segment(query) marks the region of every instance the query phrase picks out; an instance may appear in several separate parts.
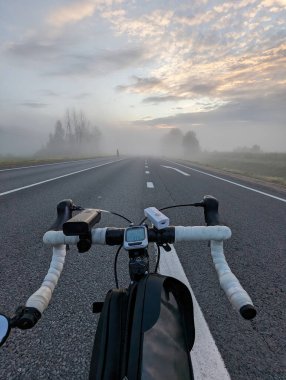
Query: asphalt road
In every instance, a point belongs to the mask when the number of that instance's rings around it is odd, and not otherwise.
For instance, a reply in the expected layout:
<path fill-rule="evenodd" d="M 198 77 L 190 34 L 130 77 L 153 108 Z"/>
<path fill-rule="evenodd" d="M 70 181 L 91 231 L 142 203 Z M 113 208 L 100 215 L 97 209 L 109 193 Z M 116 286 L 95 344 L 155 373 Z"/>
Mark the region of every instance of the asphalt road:
<path fill-rule="evenodd" d="M 54 220 L 56 205 L 61 199 L 72 198 L 79 205 L 117 211 L 138 222 L 143 214 L 143 208 L 149 206 L 161 207 L 169 205 L 199 201 L 207 193 L 219 198 L 222 221 L 232 229 L 233 237 L 226 245 L 226 256 L 230 266 L 252 298 L 258 310 L 257 318 L 252 322 L 245 321 L 233 310 L 219 286 L 206 243 L 176 244 L 176 250 L 220 352 L 232 379 L 282 380 L 286 378 L 285 329 L 285 313 L 286 223 L 285 202 L 187 168 L 190 164 L 180 162 L 183 166 L 158 159 L 148 158 L 148 170 L 144 166 L 145 158 L 128 158 L 118 161 L 113 158 L 100 159 L 57 164 L 18 170 L 0 171 L 0 239 L 1 245 L 0 290 L 0 310 L 9 315 L 39 287 L 48 268 L 51 256 L 50 250 L 42 245 L 42 236 Z M 49 307 L 36 327 L 29 331 L 14 330 L 0 352 L 0 379 L 87 379 L 93 339 L 97 321 L 91 310 L 92 303 L 103 299 L 107 290 L 114 286 L 113 269 L 114 249 L 101 247 L 92 249 L 89 253 L 79 255 L 74 248 L 69 251 L 64 270 Z M 202 210 L 189 208 L 171 210 L 168 214 L 173 225 L 204 225 Z M 230 180 L 286 200 L 284 193 L 232 178 Z M 119 261 L 119 280 L 121 285 L 127 285 L 127 260 L 124 252 Z M 99 226 L 122 225 L 122 221 L 114 216 L 104 216 Z M 186 176 L 175 170 L 166 168 L 161 165 L 174 167 L 191 175 Z M 146 181 L 154 183 L 154 188 L 147 188 Z M 36 186 L 26 187 L 39 182 L 44 182 Z M 69 174 L 52 181 L 47 180 Z M 218 177 L 229 179 L 225 174 Z"/>

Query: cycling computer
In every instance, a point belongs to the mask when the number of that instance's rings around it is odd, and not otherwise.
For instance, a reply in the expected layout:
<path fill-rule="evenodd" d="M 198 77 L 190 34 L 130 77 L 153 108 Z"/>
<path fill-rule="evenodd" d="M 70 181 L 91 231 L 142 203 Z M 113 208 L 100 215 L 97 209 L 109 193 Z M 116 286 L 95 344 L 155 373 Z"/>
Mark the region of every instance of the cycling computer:
<path fill-rule="evenodd" d="M 134 249 L 145 248 L 148 246 L 148 239 L 147 228 L 144 226 L 132 226 L 126 228 L 124 234 L 124 243 L 123 245 L 126 250 L 130 250 Z"/>

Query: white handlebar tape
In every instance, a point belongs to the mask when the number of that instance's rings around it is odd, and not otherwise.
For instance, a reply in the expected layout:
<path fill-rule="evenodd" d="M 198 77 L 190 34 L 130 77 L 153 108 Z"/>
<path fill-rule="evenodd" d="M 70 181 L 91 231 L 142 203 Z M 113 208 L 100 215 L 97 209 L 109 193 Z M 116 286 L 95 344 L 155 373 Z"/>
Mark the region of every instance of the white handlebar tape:
<path fill-rule="evenodd" d="M 231 231 L 229 227 L 223 226 L 195 226 L 191 227 L 177 226 L 175 228 L 175 242 L 184 241 L 193 241 L 216 240 L 225 240 L 231 238 Z"/>
<path fill-rule="evenodd" d="M 56 245 L 70 244 L 73 245 L 77 244 L 79 241 L 79 237 L 77 236 L 67 236 L 61 231 L 48 231 L 44 234 L 43 238 L 43 242 L 46 244 L 55 246 Z"/>
<path fill-rule="evenodd" d="M 53 291 L 58 281 L 63 268 L 66 253 L 66 249 L 65 245 L 58 245 L 53 247 L 53 254 L 52 259 L 49 270 L 40 288 L 27 300 L 26 305 L 27 307 L 31 307 L 36 308 L 39 312 L 43 313 L 43 312 L 48 306 L 52 296 Z"/>
<path fill-rule="evenodd" d="M 225 240 L 231 238 L 231 231 L 229 227 L 223 226 L 195 226 L 191 227 L 177 226 L 175 228 L 175 242 L 184 241 L 197 241 L 220 240 Z M 43 241 L 44 243 L 50 245 L 67 244 L 74 245 L 79 242 L 79 236 L 67 236 L 61 231 L 49 231 L 44 234 Z M 96 228 L 91 231 L 93 244 L 98 244 L 102 245 L 106 244 L 105 236 L 107 228 Z"/>
<path fill-rule="evenodd" d="M 93 228 L 91 232 L 92 236 L 92 242 L 95 244 L 105 245 L 106 243 L 106 234 L 107 228 L 95 228 L 94 230 Z"/>
<path fill-rule="evenodd" d="M 228 265 L 223 252 L 223 241 L 211 241 L 211 253 L 212 257 L 218 276 L 221 287 L 223 289 L 234 308 L 239 312 L 241 308 L 246 305 L 253 305 L 251 299 L 247 293 L 242 287 L 235 275 L 231 271 Z"/>
<path fill-rule="evenodd" d="M 43 242 L 46 244 L 51 245 L 68 244 L 73 245 L 77 244 L 79 241 L 79 236 L 67 236 L 61 231 L 49 231 L 44 234 L 43 238 Z M 96 229 L 92 229 L 91 233 L 92 237 L 92 243 L 95 244 L 99 244 L 103 245 L 106 244 L 105 237 L 107 228 L 94 228 Z"/>

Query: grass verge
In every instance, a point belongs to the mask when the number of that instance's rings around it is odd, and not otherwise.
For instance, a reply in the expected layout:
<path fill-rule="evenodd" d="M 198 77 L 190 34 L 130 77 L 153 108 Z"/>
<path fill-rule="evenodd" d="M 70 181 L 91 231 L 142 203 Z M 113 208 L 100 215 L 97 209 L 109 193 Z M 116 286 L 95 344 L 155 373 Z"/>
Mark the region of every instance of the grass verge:
<path fill-rule="evenodd" d="M 6 169 L 18 167 L 29 166 L 44 164 L 55 163 L 59 162 L 74 161 L 88 159 L 98 158 L 99 156 L 95 157 L 80 157 L 75 158 L 67 157 L 39 158 L 15 157 L 10 158 L 12 157 L 4 158 L 6 157 L 0 157 L 0 168 L 2 169 Z"/>
<path fill-rule="evenodd" d="M 243 153 L 218 152 L 214 153 L 207 153 L 200 156 L 195 162 L 211 168 L 220 169 L 235 174 L 237 174 L 256 179 L 272 183 L 281 185 L 286 187 L 286 153 Z"/>

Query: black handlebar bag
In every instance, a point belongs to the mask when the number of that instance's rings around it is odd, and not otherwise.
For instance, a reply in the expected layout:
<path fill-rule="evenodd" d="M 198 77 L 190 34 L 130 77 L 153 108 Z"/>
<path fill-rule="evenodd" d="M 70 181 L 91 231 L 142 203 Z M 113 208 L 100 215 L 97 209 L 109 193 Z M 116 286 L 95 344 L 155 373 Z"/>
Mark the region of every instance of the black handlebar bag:
<path fill-rule="evenodd" d="M 193 379 L 193 374 L 190 353 L 194 343 L 195 334 L 192 299 L 188 288 L 181 282 L 175 278 L 154 274 L 150 274 L 132 286 L 128 290 L 118 289 L 109 291 L 106 297 L 97 330 L 92 356 L 90 372 L 90 380 L 127 380 L 189 380 Z"/>

